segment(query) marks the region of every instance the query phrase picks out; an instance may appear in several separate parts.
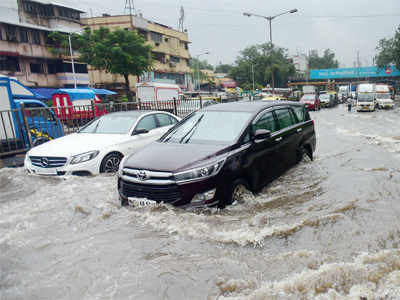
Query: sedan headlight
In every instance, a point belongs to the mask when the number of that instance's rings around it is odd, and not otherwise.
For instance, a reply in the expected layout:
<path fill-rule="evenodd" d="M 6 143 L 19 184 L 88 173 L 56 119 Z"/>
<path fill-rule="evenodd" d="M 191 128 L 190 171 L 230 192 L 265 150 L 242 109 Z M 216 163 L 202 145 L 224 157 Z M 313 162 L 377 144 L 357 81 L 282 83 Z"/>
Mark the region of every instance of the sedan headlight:
<path fill-rule="evenodd" d="M 190 170 L 177 173 L 174 174 L 174 178 L 178 183 L 202 179 L 214 176 L 220 171 L 226 159 L 225 158 L 223 159 L 215 162 L 211 164 L 205 165 L 205 166 Z"/>
<path fill-rule="evenodd" d="M 96 157 L 99 153 L 99 151 L 95 150 L 97 151 L 92 151 L 79 154 L 72 157 L 70 164 L 76 164 L 88 161 Z"/>

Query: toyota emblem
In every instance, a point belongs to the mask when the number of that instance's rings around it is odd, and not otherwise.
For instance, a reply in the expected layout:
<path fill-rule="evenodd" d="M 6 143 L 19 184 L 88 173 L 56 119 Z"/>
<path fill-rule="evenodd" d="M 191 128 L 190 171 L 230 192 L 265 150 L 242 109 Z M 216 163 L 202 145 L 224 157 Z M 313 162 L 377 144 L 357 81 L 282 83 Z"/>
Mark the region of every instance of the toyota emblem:
<path fill-rule="evenodd" d="M 46 168 L 49 167 L 49 162 L 48 158 L 44 157 L 43 158 L 42 156 L 41 161 L 42 166 Z"/>
<path fill-rule="evenodd" d="M 137 173 L 137 177 L 138 179 L 143 181 L 147 179 L 148 177 L 148 176 L 147 172 L 143 170 L 139 170 Z"/>

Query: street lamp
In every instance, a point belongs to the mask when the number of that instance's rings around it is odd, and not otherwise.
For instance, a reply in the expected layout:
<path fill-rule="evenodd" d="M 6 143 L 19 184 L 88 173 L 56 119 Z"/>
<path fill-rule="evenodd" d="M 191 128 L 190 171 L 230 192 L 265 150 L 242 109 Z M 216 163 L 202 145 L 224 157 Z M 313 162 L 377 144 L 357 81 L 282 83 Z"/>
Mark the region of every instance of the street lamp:
<path fill-rule="evenodd" d="M 297 9 L 292 9 L 278 14 L 273 16 L 266 16 L 252 13 L 244 12 L 243 15 L 249 17 L 253 16 L 255 17 L 259 17 L 268 20 L 269 24 L 270 34 L 270 43 L 272 47 L 272 20 L 279 16 L 290 13 L 295 13 L 299 10 Z M 273 70 L 272 68 L 271 72 L 272 90 L 273 95 L 274 93 L 274 75 Z"/>
<path fill-rule="evenodd" d="M 198 61 L 197 70 L 197 80 L 198 90 L 200 94 L 200 74 L 199 76 L 200 72 L 199 73 L 200 63 L 199 58 L 202 54 L 203 55 L 209 54 L 209 51 L 207 51 L 202 53 L 201 53 L 197 55 L 196 54 L 197 63 Z"/>
<path fill-rule="evenodd" d="M 74 87 L 76 90 L 77 86 L 77 82 L 75 70 L 74 63 L 73 53 L 72 49 L 71 36 L 72 34 L 77 33 L 79 34 L 83 32 L 80 31 L 77 31 L 73 32 L 69 32 L 68 35 L 69 46 L 71 59 L 72 69 L 73 76 L 74 82 Z"/>
<path fill-rule="evenodd" d="M 267 16 L 251 13 L 244 12 L 243 15 L 249 17 L 253 16 L 256 17 L 264 18 L 264 19 L 268 20 L 269 24 L 270 32 L 270 42 L 272 45 L 272 20 L 273 20 L 277 17 L 282 15 L 290 13 L 294 13 L 298 12 L 298 9 L 292 9 L 273 16 Z"/>

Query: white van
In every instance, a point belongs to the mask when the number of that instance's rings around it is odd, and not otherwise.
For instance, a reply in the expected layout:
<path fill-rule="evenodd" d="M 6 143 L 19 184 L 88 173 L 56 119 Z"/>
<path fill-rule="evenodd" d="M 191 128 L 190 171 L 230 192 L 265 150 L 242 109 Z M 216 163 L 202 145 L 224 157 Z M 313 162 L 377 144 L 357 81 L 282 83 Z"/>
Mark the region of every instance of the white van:
<path fill-rule="evenodd" d="M 377 107 L 381 109 L 390 108 L 388 109 L 393 109 L 394 107 L 394 103 L 391 97 L 389 86 L 385 84 L 377 84 L 376 87 L 376 95 Z"/>
<path fill-rule="evenodd" d="M 374 111 L 377 104 L 376 99 L 376 85 L 371 83 L 362 83 L 357 86 L 357 98 L 356 107 L 357 111 Z"/>

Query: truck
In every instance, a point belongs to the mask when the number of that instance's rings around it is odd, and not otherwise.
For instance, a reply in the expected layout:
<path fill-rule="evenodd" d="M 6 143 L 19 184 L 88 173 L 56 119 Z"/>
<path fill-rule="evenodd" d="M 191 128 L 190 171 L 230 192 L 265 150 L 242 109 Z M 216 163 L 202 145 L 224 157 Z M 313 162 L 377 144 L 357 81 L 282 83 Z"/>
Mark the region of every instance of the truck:
<path fill-rule="evenodd" d="M 376 87 L 376 97 L 377 107 L 381 109 L 387 109 L 385 108 L 393 109 L 394 107 L 394 102 L 393 102 L 389 86 L 386 84 L 377 84 Z"/>
<path fill-rule="evenodd" d="M 136 98 L 140 104 L 141 108 L 148 109 L 159 109 L 168 111 L 173 112 L 174 108 L 179 104 L 182 92 L 179 86 L 175 84 L 171 84 L 154 82 L 143 82 L 136 85 Z"/>
<path fill-rule="evenodd" d="M 357 96 L 356 107 L 357 111 L 374 111 L 377 104 L 376 99 L 376 85 L 372 83 L 362 83 L 357 86 Z"/>
<path fill-rule="evenodd" d="M 342 103 L 344 103 L 347 99 L 347 98 L 351 96 L 351 89 L 349 85 L 340 85 L 338 91 L 338 100 Z"/>
<path fill-rule="evenodd" d="M 32 146 L 38 145 L 50 140 L 64 135 L 63 127 L 60 122 L 56 117 L 53 111 L 50 110 L 45 103 L 41 101 L 44 98 L 35 93 L 16 79 L 6 76 L 0 75 L 0 157 L 25 151 Z"/>
<path fill-rule="evenodd" d="M 305 85 L 304 87 L 303 85 L 302 91 L 303 89 L 303 94 L 317 94 L 317 90 L 315 86 L 311 85 Z"/>
<path fill-rule="evenodd" d="M 52 96 L 53 106 L 57 107 L 55 110 L 58 118 L 67 124 L 71 122 L 80 124 L 81 125 L 95 117 L 103 116 L 107 111 L 100 106 L 94 104 L 100 104 L 102 101 L 99 95 L 108 95 L 115 94 L 115 92 L 102 89 L 82 88 L 78 88 L 76 89 L 59 89 L 54 92 Z"/>

